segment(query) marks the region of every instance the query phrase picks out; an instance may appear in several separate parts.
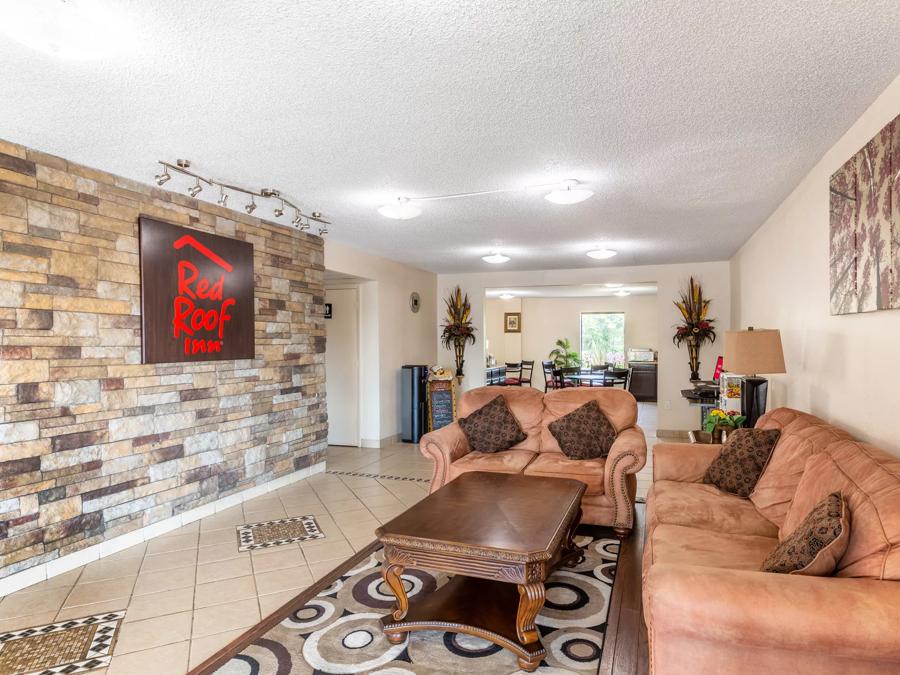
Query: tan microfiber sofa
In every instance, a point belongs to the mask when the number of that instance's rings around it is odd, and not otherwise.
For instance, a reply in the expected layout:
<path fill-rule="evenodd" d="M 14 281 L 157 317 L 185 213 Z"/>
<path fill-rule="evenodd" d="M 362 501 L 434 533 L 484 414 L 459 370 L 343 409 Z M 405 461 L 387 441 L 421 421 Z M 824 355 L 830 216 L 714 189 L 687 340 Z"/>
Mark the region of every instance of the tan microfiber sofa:
<path fill-rule="evenodd" d="M 647 500 L 647 527 L 643 566 L 643 606 L 649 634 L 651 672 L 657 675 L 696 673 L 758 674 L 803 673 L 831 674 L 900 672 L 900 459 L 870 445 L 854 441 L 849 434 L 809 414 L 782 407 L 761 417 L 756 427 L 782 429 L 770 461 L 749 500 L 727 495 L 701 481 L 706 469 L 719 452 L 719 445 L 657 444 L 653 449 L 654 483 Z M 832 578 L 765 573 L 758 570 L 766 557 L 820 499 L 838 488 L 848 501 L 851 518 L 849 547 Z M 798 507 L 789 513 L 793 501 Z"/>
<path fill-rule="evenodd" d="M 582 503 L 583 523 L 612 526 L 620 537 L 627 535 L 633 526 L 636 480 L 635 475 L 646 463 L 646 440 L 643 432 L 637 425 L 637 405 L 633 396 L 624 390 L 609 388 L 572 388 L 545 393 L 529 387 L 488 387 L 463 392 L 458 405 L 458 416 L 465 417 L 499 395 L 503 397 L 528 438 L 507 451 L 492 453 L 474 452 L 457 422 L 424 435 L 420 442 L 421 453 L 435 462 L 431 488 L 433 492 L 463 473 L 470 471 L 485 471 L 576 479 L 588 485 Z M 618 435 L 607 458 L 572 461 L 563 452 L 548 428 L 548 424 L 594 399 L 616 429 Z"/>

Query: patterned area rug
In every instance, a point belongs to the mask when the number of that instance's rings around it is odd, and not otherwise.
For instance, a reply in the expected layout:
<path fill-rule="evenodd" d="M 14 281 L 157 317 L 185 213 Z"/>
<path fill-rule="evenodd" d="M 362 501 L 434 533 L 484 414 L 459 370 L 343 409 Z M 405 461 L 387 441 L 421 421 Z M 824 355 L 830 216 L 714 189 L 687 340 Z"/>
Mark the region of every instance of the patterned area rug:
<path fill-rule="evenodd" d="M 404 644 L 392 645 L 382 636 L 380 619 L 394 604 L 393 595 L 381 579 L 382 552 L 379 548 L 360 561 L 351 561 L 341 577 L 312 597 L 299 596 L 284 619 L 231 658 L 215 672 L 225 675 L 349 673 L 365 672 L 398 675 L 433 673 L 518 673 L 515 654 L 482 639 L 449 632 L 413 632 Z M 619 549 L 618 539 L 578 536 L 575 541 L 586 550 L 585 560 L 575 568 L 560 568 L 547 580 L 547 600 L 537 622 L 548 655 L 536 672 L 555 675 L 563 673 L 596 673 L 600 662 L 609 603 Z M 412 603 L 419 594 L 430 593 L 448 581 L 448 576 L 409 568 L 402 576 Z"/>

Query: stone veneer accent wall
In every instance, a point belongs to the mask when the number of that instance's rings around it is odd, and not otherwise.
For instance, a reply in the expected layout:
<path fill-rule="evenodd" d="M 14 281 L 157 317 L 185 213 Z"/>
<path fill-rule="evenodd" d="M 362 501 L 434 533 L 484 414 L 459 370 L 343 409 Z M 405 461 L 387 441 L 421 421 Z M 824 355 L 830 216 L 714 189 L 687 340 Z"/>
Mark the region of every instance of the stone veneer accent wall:
<path fill-rule="evenodd" d="M 323 242 L 320 238 L 174 193 L 92 169 L 0 140 L 0 578 L 322 462 L 327 436 L 324 391 Z M 180 364 L 140 365 L 140 289 L 137 221 L 139 213 L 254 244 L 256 358 L 252 360 Z"/>

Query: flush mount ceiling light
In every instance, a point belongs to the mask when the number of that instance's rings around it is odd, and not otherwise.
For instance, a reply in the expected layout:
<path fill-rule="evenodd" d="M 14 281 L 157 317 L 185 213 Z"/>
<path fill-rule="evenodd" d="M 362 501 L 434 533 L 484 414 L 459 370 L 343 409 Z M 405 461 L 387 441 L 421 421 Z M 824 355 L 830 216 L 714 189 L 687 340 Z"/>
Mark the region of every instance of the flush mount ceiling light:
<path fill-rule="evenodd" d="M 602 260 L 611 258 L 618 254 L 614 250 L 603 248 L 598 248 L 587 252 L 586 255 L 594 259 Z"/>
<path fill-rule="evenodd" d="M 0 0 L 0 31 L 19 43 L 37 51 L 61 58 L 76 60 L 98 59 L 128 50 L 134 42 L 131 28 L 117 14 L 114 3 L 101 3 L 96 0 Z"/>
<path fill-rule="evenodd" d="M 400 196 L 378 208 L 378 212 L 385 217 L 402 220 L 414 218 L 421 214 L 423 210 L 411 202 L 420 202 L 464 198 L 504 193 L 518 192 L 523 190 L 550 191 L 545 195 L 545 199 L 558 204 L 566 205 L 579 203 L 591 197 L 594 193 L 583 186 L 581 182 L 575 179 L 567 179 L 557 183 L 527 186 L 523 188 L 509 188 L 477 191 L 419 197 L 410 197 Z"/>
<path fill-rule="evenodd" d="M 569 179 L 564 181 L 557 187 L 544 196 L 546 200 L 556 204 L 565 205 L 577 204 L 584 201 L 593 196 L 594 192 L 583 187 L 579 187 L 582 183 L 573 179 Z"/>
<path fill-rule="evenodd" d="M 499 298 L 505 300 L 509 300 L 514 298 L 515 296 L 512 294 L 508 293 L 504 293 L 499 295 Z"/>
<path fill-rule="evenodd" d="M 414 218 L 421 214 L 421 209 L 415 205 L 411 203 L 409 198 L 403 197 L 398 197 L 395 201 L 384 205 L 378 209 L 379 214 L 392 219 L 403 220 Z"/>
<path fill-rule="evenodd" d="M 491 264 L 501 264 L 509 261 L 511 259 L 509 257 L 498 252 L 494 252 L 489 255 L 483 256 L 482 259 L 484 261 Z"/>
<path fill-rule="evenodd" d="M 607 288 L 619 288 L 623 286 L 625 284 L 619 283 L 606 283 L 603 285 Z"/>
<path fill-rule="evenodd" d="M 625 297 L 630 296 L 631 292 L 624 290 L 620 290 L 613 294 L 619 297 Z"/>

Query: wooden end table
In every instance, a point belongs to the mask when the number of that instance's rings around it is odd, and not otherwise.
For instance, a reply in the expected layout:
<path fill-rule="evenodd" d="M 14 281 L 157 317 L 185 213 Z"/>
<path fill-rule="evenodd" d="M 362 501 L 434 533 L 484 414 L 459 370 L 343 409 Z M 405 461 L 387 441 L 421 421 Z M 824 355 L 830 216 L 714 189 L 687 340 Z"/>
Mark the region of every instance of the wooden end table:
<path fill-rule="evenodd" d="M 393 645 L 402 643 L 406 633 L 419 630 L 433 630 L 459 632 L 486 639 L 516 653 L 520 668 L 533 672 L 546 654 L 534 621 L 546 601 L 544 582 L 556 566 L 579 564 L 584 554 L 574 543 L 574 532 L 581 519 L 581 498 L 587 486 L 577 480 L 482 472 L 472 472 L 463 474 L 375 531 L 384 547 L 383 578 L 398 599 L 395 609 L 381 620 L 385 636 Z M 400 576 L 407 567 L 427 568 L 454 575 L 450 581 L 434 592 L 410 602 Z"/>

